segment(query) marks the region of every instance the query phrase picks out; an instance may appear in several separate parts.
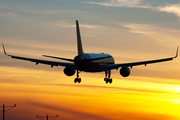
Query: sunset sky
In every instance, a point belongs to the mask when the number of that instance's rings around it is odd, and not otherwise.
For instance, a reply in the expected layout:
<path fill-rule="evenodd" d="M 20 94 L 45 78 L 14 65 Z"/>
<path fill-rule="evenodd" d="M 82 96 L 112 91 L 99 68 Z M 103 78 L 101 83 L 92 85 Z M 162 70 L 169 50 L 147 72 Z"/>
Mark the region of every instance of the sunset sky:
<path fill-rule="evenodd" d="M 100 53 L 102 52 L 110 54 L 114 57 L 116 63 L 126 63 L 171 57 L 175 56 L 177 46 L 180 45 L 180 0 L 0 0 L 0 43 L 4 43 L 8 54 L 40 59 L 53 60 L 41 56 L 44 54 L 68 58 L 74 58 L 77 54 L 76 40 L 75 21 L 79 21 L 84 52 L 91 53 Z M 89 73 L 81 72 L 80 76 L 82 80 L 81 84 L 74 83 L 75 75 L 70 77 L 66 76 L 63 72 L 64 67 L 53 67 L 46 65 L 32 63 L 27 61 L 17 60 L 4 55 L 3 49 L 0 49 L 0 107 L 4 104 L 9 106 L 17 104 L 16 108 L 6 112 L 6 120 L 39 120 L 35 115 L 44 116 L 53 116 L 60 115 L 56 120 L 180 120 L 180 56 L 172 61 L 144 66 L 144 65 L 133 67 L 129 77 L 124 78 L 119 74 L 119 70 L 112 70 L 113 84 L 106 84 L 104 81 L 105 73 Z M 3 117 L 0 112 L 0 120 Z"/>

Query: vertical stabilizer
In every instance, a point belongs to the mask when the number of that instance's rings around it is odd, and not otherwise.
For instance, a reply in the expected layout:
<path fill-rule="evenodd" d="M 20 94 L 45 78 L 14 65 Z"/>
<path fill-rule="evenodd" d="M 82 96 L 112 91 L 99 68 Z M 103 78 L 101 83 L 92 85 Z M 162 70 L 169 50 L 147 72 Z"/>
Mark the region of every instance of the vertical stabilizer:
<path fill-rule="evenodd" d="M 78 51 L 78 55 L 82 55 L 83 53 L 83 49 L 81 39 L 79 25 L 77 20 L 76 19 L 76 24 L 77 38 L 77 43 Z"/>

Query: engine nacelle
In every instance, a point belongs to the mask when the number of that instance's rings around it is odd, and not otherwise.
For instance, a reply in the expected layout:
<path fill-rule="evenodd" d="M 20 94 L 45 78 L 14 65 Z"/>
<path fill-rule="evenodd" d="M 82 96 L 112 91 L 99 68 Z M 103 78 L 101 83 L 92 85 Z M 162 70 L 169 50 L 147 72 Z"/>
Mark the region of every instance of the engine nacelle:
<path fill-rule="evenodd" d="M 66 76 L 71 76 L 75 74 L 75 70 L 67 68 L 64 69 L 64 74 L 68 75 Z"/>
<path fill-rule="evenodd" d="M 129 67 L 122 67 L 120 70 L 120 74 L 124 77 L 128 77 L 129 76 L 131 71 Z"/>

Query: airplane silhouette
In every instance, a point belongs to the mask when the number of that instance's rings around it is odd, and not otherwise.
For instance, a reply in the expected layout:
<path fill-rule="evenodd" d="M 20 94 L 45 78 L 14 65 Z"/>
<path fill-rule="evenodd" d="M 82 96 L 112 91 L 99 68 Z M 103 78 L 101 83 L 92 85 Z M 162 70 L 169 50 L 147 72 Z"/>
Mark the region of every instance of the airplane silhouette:
<path fill-rule="evenodd" d="M 71 59 L 45 55 L 42 56 L 46 57 L 63 60 L 68 61 L 73 63 L 60 62 L 43 60 L 17 56 L 12 55 L 8 55 L 5 50 L 4 44 L 2 44 L 4 52 L 4 54 L 13 58 L 18 59 L 24 60 L 37 63 L 36 64 L 36 65 L 40 63 L 44 64 L 51 65 L 51 67 L 56 66 L 64 66 L 64 74 L 68 75 L 66 76 L 71 76 L 75 74 L 76 71 L 77 73 L 77 78 L 74 79 L 75 84 L 76 82 L 80 83 L 81 82 L 81 78 L 79 78 L 79 74 L 81 71 L 90 72 L 100 72 L 104 71 L 105 72 L 105 76 L 104 81 L 107 83 L 112 83 L 111 72 L 112 69 L 116 69 L 121 68 L 120 70 L 120 74 L 124 77 L 128 77 L 130 74 L 130 68 L 132 68 L 134 66 L 140 65 L 144 65 L 161 62 L 168 61 L 172 60 L 178 56 L 178 46 L 177 49 L 176 56 L 162 59 L 151 60 L 147 61 L 135 62 L 129 63 L 115 64 L 114 59 L 111 55 L 102 53 L 101 54 L 97 53 L 84 53 L 83 50 L 80 33 L 79 24 L 77 20 L 76 21 L 77 40 L 77 43 L 78 55 L 73 58 L 75 59 Z"/>

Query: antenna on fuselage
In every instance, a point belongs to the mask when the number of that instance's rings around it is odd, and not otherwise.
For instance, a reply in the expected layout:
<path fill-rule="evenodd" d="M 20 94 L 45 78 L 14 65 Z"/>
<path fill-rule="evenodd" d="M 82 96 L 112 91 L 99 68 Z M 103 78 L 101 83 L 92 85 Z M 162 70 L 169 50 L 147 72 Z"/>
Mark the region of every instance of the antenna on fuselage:
<path fill-rule="evenodd" d="M 76 25 L 77 39 L 77 45 L 78 49 L 77 47 L 78 51 L 78 55 L 83 55 L 84 51 L 83 53 L 83 49 L 81 39 L 79 25 L 78 20 L 76 20 Z"/>

